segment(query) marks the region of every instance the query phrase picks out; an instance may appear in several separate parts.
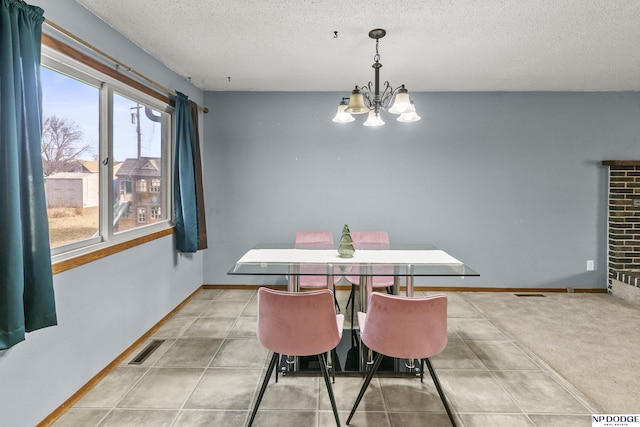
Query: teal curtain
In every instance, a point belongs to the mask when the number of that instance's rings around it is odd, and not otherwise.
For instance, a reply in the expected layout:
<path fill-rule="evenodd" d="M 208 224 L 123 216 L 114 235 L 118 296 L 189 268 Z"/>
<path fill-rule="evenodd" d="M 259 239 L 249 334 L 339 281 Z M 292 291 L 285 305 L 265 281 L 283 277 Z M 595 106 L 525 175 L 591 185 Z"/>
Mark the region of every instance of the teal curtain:
<path fill-rule="evenodd" d="M 197 113 L 194 118 L 190 112 L 191 107 L 187 96 L 177 91 L 175 106 L 176 124 L 176 138 L 174 156 L 174 213 L 176 229 L 176 248 L 183 252 L 195 252 L 199 249 L 206 248 L 206 227 L 204 223 L 204 201 L 202 197 L 199 149 L 199 142 L 197 136 Z"/>
<path fill-rule="evenodd" d="M 195 182 L 198 211 L 197 219 L 198 223 L 198 250 L 206 249 L 208 247 L 207 242 L 206 216 L 204 206 L 204 193 L 201 163 L 201 154 L 200 147 L 198 118 L 199 110 L 197 104 L 191 101 L 190 102 L 190 112 L 194 130 L 195 156 Z"/>
<path fill-rule="evenodd" d="M 25 333 L 56 324 L 56 319 L 48 225 L 41 154 L 41 136 L 42 102 L 40 78 L 41 27 L 44 20 L 42 9 L 28 5 L 21 0 L 1 0 L 0 21 L 0 236 L 0 344 L 0 349 L 6 349 L 25 339 Z"/>

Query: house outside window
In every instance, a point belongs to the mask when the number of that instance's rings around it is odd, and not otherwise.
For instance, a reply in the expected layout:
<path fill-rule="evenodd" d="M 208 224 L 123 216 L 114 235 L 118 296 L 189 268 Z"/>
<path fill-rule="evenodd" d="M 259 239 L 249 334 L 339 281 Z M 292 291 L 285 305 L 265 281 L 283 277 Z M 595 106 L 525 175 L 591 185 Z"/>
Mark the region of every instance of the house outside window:
<path fill-rule="evenodd" d="M 161 208 L 165 197 L 162 192 L 150 192 L 148 182 L 153 186 L 153 181 L 162 182 L 162 170 L 161 172 L 162 159 L 157 157 L 143 157 L 139 158 L 128 158 L 123 161 L 116 174 L 116 178 L 121 181 L 128 180 L 135 182 L 136 191 L 128 201 L 133 212 L 138 212 L 138 207 L 144 207 L 151 206 L 158 207 L 158 215 L 154 215 L 149 211 L 149 218 L 145 217 L 145 221 L 140 221 L 138 217 L 122 217 L 119 222 L 119 231 L 128 230 L 140 226 L 140 224 L 155 223 L 163 220 Z"/>

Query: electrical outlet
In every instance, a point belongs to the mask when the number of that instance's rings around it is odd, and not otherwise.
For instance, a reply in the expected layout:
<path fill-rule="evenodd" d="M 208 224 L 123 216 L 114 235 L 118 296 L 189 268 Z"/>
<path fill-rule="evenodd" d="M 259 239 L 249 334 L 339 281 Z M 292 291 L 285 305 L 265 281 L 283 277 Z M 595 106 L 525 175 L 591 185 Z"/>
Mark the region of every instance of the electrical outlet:
<path fill-rule="evenodd" d="M 587 264 L 586 267 L 587 271 L 593 271 L 594 269 L 594 260 L 587 260 Z"/>

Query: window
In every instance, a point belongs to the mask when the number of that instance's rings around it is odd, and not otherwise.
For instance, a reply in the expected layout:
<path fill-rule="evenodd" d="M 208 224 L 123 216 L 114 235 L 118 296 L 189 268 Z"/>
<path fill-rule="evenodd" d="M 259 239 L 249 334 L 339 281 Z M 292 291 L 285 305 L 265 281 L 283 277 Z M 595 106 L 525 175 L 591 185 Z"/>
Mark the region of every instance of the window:
<path fill-rule="evenodd" d="M 82 240 L 90 239 L 99 232 L 99 219 L 100 193 L 98 156 L 99 152 L 100 81 L 84 75 L 72 77 L 42 66 L 43 97 L 42 156 L 51 247 L 56 247 Z"/>
<path fill-rule="evenodd" d="M 146 223 L 147 221 L 147 212 L 146 208 L 138 208 L 137 215 L 137 222 L 140 223 Z"/>
<path fill-rule="evenodd" d="M 120 184 L 120 193 L 119 193 L 121 197 L 124 196 L 130 195 L 132 192 L 131 180 L 127 177 L 124 177 L 119 180 Z"/>
<path fill-rule="evenodd" d="M 136 182 L 136 192 L 147 192 L 147 187 L 146 180 L 144 179 L 138 179 Z"/>
<path fill-rule="evenodd" d="M 41 74 L 43 97 L 43 165 L 49 218 L 50 238 L 53 256 L 63 258 L 69 254 L 79 254 L 88 247 L 131 239 L 169 227 L 170 196 L 166 182 L 170 182 L 172 108 L 167 104 L 48 47 L 43 45 Z M 150 216 L 146 213 L 151 205 Z"/>
<path fill-rule="evenodd" d="M 150 210 L 150 215 L 151 219 L 160 219 L 161 217 L 161 208 L 156 206 L 152 206 Z"/>

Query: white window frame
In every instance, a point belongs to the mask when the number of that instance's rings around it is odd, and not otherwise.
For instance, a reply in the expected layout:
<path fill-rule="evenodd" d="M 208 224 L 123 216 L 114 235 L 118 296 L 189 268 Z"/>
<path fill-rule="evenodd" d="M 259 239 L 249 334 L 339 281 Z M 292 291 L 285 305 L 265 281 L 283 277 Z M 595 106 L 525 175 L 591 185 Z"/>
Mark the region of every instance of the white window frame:
<path fill-rule="evenodd" d="M 100 223 L 97 237 L 92 238 L 51 248 L 52 262 L 59 262 L 158 232 L 173 227 L 173 196 L 167 183 L 173 182 L 172 175 L 175 117 L 173 108 L 167 104 L 124 83 L 100 72 L 92 67 L 65 55 L 45 45 L 41 45 L 41 65 L 76 78 L 101 88 L 100 105 L 100 139 L 99 148 L 100 170 Z M 113 158 L 113 143 L 111 133 L 113 118 L 112 112 L 114 92 L 136 100 L 156 110 L 167 114 L 168 118 L 163 125 L 163 135 L 165 142 L 162 153 L 162 175 L 160 192 L 164 202 L 162 212 L 168 216 L 163 220 L 115 233 L 112 220 L 105 221 L 106 218 L 111 218 L 114 200 L 119 196 L 120 188 L 117 189 L 118 194 L 114 194 L 112 182 L 113 166 L 109 159 Z M 132 182 L 132 191 L 135 191 L 135 183 Z"/>

